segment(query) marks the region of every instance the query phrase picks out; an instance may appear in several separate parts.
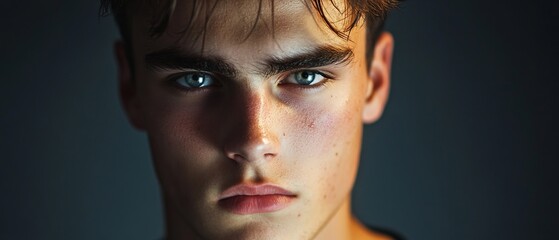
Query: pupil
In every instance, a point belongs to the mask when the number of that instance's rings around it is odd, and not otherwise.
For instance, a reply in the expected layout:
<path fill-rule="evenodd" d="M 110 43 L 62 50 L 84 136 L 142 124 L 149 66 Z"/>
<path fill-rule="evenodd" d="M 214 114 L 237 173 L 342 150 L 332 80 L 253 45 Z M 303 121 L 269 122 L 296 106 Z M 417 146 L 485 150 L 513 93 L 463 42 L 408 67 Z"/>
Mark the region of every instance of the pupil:
<path fill-rule="evenodd" d="M 314 73 L 312 73 L 307 71 L 299 73 L 299 77 L 298 81 L 300 84 L 304 84 L 307 85 L 311 83 L 314 79 Z"/>
<path fill-rule="evenodd" d="M 192 74 L 190 80 L 190 84 L 194 86 L 199 86 L 203 84 L 204 80 L 204 76 L 200 74 Z"/>

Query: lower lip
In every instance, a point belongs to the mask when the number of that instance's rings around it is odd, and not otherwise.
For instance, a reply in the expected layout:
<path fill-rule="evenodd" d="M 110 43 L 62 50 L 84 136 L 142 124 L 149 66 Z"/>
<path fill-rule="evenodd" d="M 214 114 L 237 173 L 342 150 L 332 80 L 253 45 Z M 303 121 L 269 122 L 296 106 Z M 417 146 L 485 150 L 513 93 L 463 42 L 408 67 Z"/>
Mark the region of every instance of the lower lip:
<path fill-rule="evenodd" d="M 239 195 L 220 200 L 219 202 L 220 206 L 233 213 L 242 215 L 247 214 L 264 213 L 278 211 L 286 207 L 290 204 L 294 197 L 295 196 L 281 195 Z"/>

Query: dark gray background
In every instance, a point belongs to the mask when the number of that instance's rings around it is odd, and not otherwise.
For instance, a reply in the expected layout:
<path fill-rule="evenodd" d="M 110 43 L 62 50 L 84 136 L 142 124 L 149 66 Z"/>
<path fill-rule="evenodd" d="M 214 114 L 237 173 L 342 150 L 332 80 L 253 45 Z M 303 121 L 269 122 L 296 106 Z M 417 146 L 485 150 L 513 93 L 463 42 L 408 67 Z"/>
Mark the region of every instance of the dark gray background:
<path fill-rule="evenodd" d="M 559 6 L 556 1 L 408 1 L 390 16 L 388 26 L 397 40 L 395 52 L 391 98 L 382 121 L 366 127 L 361 168 L 354 194 L 354 210 L 365 222 L 395 229 L 412 239 L 552 239 L 559 224 L 557 206 L 557 178 L 559 134 L 558 32 Z M 1 68 L 0 123 L 0 239 L 156 239 L 163 234 L 162 207 L 145 137 L 129 126 L 120 108 L 117 97 L 115 64 L 112 55 L 112 42 L 119 36 L 111 18 L 97 19 L 97 1 L 1 1 L 0 51 Z"/>

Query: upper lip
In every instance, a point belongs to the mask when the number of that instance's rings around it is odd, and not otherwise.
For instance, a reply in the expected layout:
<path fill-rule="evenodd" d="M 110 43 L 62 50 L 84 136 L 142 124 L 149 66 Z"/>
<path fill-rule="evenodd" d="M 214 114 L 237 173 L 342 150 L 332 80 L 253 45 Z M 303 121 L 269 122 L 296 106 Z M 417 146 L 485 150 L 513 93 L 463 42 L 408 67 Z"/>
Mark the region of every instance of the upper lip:
<path fill-rule="evenodd" d="M 280 195 L 295 196 L 294 193 L 275 185 L 269 184 L 250 185 L 246 184 L 241 184 L 233 186 L 227 189 L 220 195 L 220 199 L 223 199 L 231 197 L 243 195 L 247 196 L 270 195 Z"/>

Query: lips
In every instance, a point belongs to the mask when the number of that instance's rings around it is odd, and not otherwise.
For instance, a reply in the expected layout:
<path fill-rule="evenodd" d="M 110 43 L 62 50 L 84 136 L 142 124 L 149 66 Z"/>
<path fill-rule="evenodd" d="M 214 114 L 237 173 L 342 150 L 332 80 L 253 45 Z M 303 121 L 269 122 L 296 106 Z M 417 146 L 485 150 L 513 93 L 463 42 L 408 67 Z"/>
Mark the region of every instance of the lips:
<path fill-rule="evenodd" d="M 218 203 L 223 208 L 231 213 L 244 215 L 246 214 L 265 213 L 278 211 L 285 208 L 293 201 L 296 196 L 294 193 L 277 186 L 268 184 L 258 185 L 252 185 L 241 184 L 232 187 L 224 191 L 221 195 Z"/>

